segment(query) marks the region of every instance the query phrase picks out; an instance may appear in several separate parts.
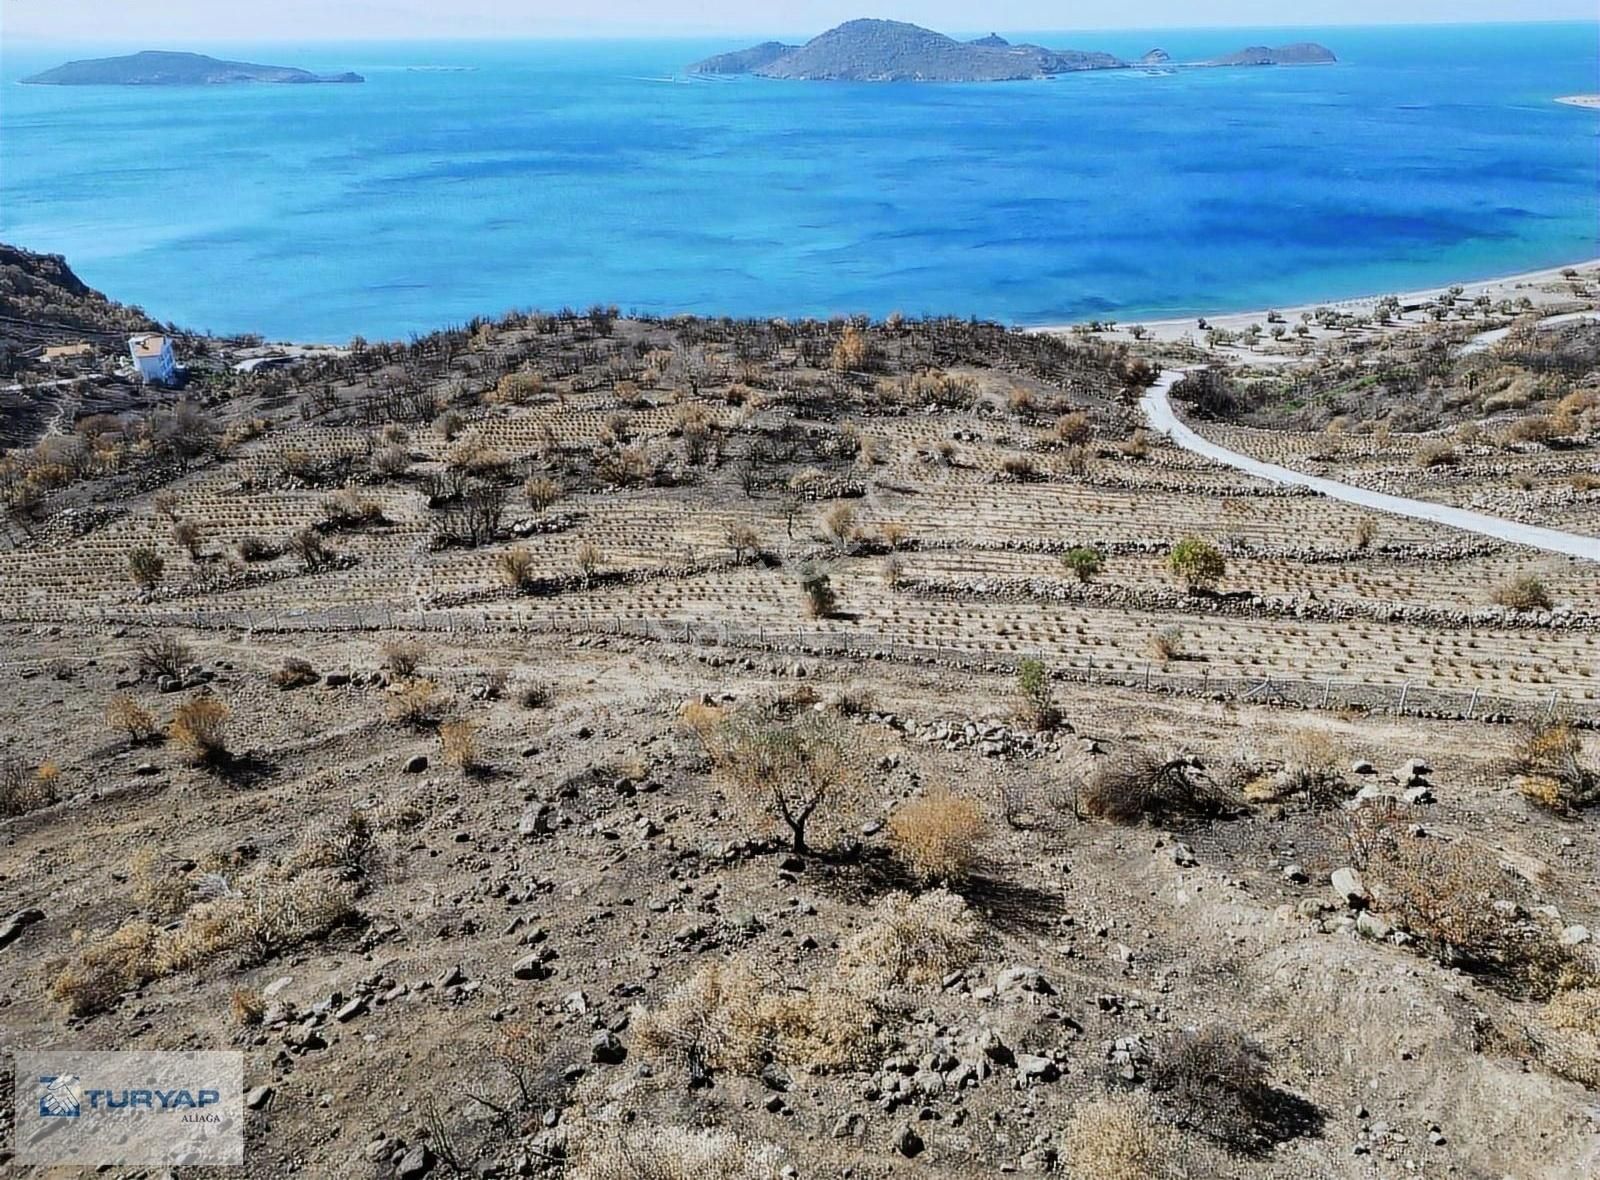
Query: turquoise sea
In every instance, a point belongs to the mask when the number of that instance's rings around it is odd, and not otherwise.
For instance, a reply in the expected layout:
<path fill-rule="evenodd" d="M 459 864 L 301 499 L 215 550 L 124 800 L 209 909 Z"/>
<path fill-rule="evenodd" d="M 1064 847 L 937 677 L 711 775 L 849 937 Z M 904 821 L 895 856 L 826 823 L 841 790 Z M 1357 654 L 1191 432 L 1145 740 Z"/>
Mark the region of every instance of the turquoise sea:
<path fill-rule="evenodd" d="M 1046 82 L 985 85 L 854 85 L 685 78 L 685 63 L 748 41 L 159 46 L 367 75 L 366 85 L 173 89 L 18 87 L 16 79 L 95 49 L 6 46 L 0 69 L 0 240 L 65 254 L 89 283 L 183 325 L 296 339 L 399 336 L 511 308 L 615 303 L 624 309 L 742 315 L 950 313 L 1037 324 L 1108 315 L 1123 320 L 1307 301 L 1436 285 L 1600 256 L 1600 113 L 1555 105 L 1556 95 L 1600 91 L 1600 24 L 1003 34 L 1134 57 L 1158 44 L 1183 61 L 1255 43 L 1321 40 L 1341 57 L 1339 66 L 1066 76 Z"/>

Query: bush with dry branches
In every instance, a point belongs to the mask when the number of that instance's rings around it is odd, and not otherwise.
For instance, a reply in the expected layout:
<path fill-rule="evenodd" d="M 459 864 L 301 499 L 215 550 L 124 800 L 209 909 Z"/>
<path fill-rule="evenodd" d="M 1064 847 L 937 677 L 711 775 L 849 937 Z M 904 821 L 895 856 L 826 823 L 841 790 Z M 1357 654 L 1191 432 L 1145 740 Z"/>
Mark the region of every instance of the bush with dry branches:
<path fill-rule="evenodd" d="M 1234 803 L 1222 789 L 1210 782 L 1190 757 L 1162 757 L 1143 747 L 1134 747 L 1102 760 L 1079 790 L 1078 805 L 1083 814 L 1118 823 L 1133 823 L 1144 817 L 1159 821 L 1179 816 L 1210 816 L 1224 813 Z"/>
<path fill-rule="evenodd" d="M 179 706 L 175 711 L 168 728 L 168 738 L 185 752 L 191 762 L 198 765 L 214 765 L 226 761 L 229 756 L 227 745 L 227 723 L 229 711 L 222 702 L 209 695 L 201 695 Z"/>

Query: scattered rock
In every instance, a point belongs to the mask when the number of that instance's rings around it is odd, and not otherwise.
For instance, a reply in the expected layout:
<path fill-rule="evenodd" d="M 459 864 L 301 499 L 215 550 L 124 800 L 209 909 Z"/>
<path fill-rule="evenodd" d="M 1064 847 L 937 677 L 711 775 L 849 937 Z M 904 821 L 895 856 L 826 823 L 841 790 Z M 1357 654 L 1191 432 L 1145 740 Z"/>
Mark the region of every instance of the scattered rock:
<path fill-rule="evenodd" d="M 1363 907 L 1368 904 L 1370 898 L 1361 875 L 1355 868 L 1346 866 L 1334 871 L 1331 876 L 1331 882 L 1334 893 L 1350 906 Z"/>
<path fill-rule="evenodd" d="M 591 1060 L 597 1064 L 615 1065 L 623 1062 L 627 1054 L 626 1049 L 614 1033 L 608 1030 L 601 1030 L 591 1039 Z"/>
<path fill-rule="evenodd" d="M 45 916 L 42 910 L 29 908 L 16 912 L 0 924 L 0 948 L 3 948 L 18 938 L 27 927 L 43 920 Z"/>
<path fill-rule="evenodd" d="M 915 1157 L 923 1151 L 925 1146 L 924 1142 L 914 1127 L 909 1123 L 904 1123 L 896 1132 L 891 1140 L 891 1145 L 896 1152 L 907 1158 Z"/>
<path fill-rule="evenodd" d="M 418 754 L 408 759 L 404 765 L 404 772 L 408 774 L 416 774 L 428 770 L 429 761 L 426 755 Z"/>
<path fill-rule="evenodd" d="M 244 1098 L 246 1109 L 257 1110 L 263 1108 L 271 1098 L 274 1092 L 271 1086 L 261 1085 L 247 1091 Z"/>

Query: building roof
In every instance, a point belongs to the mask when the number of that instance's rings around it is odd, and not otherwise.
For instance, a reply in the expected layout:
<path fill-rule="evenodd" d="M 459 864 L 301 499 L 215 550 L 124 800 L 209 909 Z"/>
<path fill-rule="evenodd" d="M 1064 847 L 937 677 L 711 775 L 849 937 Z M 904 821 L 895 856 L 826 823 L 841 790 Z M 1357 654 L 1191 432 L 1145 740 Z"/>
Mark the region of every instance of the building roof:
<path fill-rule="evenodd" d="M 65 359 L 89 354 L 94 351 L 94 346 L 86 341 L 75 343 L 46 347 L 41 355 L 46 360 Z"/>
<path fill-rule="evenodd" d="M 129 343 L 131 354 L 136 357 L 151 358 L 160 356 L 167 345 L 167 339 L 164 335 L 150 334 L 130 337 Z"/>

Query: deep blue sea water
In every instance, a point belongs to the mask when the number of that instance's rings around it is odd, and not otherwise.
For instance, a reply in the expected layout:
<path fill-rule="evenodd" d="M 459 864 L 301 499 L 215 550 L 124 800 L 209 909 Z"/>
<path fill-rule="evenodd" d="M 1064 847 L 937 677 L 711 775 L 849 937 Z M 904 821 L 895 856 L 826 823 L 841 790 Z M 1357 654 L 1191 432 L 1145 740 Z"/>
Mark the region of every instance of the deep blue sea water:
<path fill-rule="evenodd" d="M 1342 58 L 1331 67 L 1094 74 L 997 85 L 862 85 L 684 79 L 683 64 L 740 42 L 567 42 L 293 47 L 186 46 L 253 60 L 366 73 L 366 85 L 168 89 L 23 87 L 17 78 L 90 51 L 6 46 L 0 70 L 0 239 L 67 255 L 85 280 L 183 325 L 298 339 L 397 336 L 515 307 L 616 303 L 625 309 L 749 315 L 953 313 L 1031 324 L 1110 315 L 1122 320 L 1299 302 L 1434 285 L 1600 256 L 1600 114 L 1553 104 L 1555 95 L 1600 91 L 1600 24 L 1026 35 L 1039 42 L 1137 55 L 1158 44 L 1183 61 L 1253 43 L 1319 39 Z M 410 66 L 474 66 L 470 72 L 417 72 Z"/>

